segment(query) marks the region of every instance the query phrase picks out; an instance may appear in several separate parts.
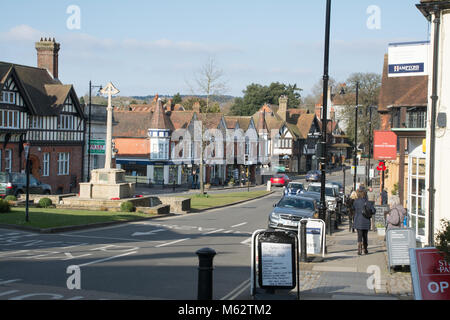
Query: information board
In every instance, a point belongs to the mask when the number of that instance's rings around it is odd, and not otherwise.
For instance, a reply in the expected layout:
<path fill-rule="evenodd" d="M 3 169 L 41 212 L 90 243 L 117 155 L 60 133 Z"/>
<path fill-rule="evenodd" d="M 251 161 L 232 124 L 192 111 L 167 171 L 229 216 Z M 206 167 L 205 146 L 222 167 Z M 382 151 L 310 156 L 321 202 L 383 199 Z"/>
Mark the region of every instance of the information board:
<path fill-rule="evenodd" d="M 409 249 L 416 247 L 415 229 L 409 228 L 395 228 L 387 230 L 386 235 L 386 241 L 388 253 L 388 257 L 389 269 L 394 266 L 403 265 L 410 265 Z"/>
<path fill-rule="evenodd" d="M 296 253 L 298 244 L 297 239 L 295 234 L 282 231 L 264 231 L 259 234 L 258 241 L 258 269 L 259 287 L 266 289 L 292 289 L 296 287 L 297 272 L 296 261 L 297 257 Z"/>
<path fill-rule="evenodd" d="M 389 206 L 385 205 L 381 206 L 382 205 L 375 205 L 376 212 L 374 217 L 375 225 L 376 227 L 378 223 L 379 224 L 383 225 L 385 228 L 386 224 L 385 217 L 385 212 L 388 212 L 389 210 Z"/>
<path fill-rule="evenodd" d="M 324 237 L 325 239 L 325 224 L 323 220 L 317 219 L 307 219 L 306 231 L 307 235 L 306 234 L 307 239 L 306 240 L 307 254 L 320 254 L 321 252 L 324 257 L 324 248 L 323 243 L 325 242 Z M 301 223 L 300 221 L 298 233 L 301 242 Z"/>
<path fill-rule="evenodd" d="M 415 300 L 450 300 L 450 263 L 445 260 L 443 256 L 438 252 L 436 248 L 427 248 L 423 249 L 410 249 L 409 253 L 411 262 L 411 274 L 413 285 Z"/>
<path fill-rule="evenodd" d="M 282 287 L 290 287 L 294 285 L 292 276 L 293 272 L 292 263 L 292 244 L 276 243 L 270 243 L 266 242 L 262 244 L 261 256 L 262 268 L 262 286 L 265 287 L 269 286 Z"/>

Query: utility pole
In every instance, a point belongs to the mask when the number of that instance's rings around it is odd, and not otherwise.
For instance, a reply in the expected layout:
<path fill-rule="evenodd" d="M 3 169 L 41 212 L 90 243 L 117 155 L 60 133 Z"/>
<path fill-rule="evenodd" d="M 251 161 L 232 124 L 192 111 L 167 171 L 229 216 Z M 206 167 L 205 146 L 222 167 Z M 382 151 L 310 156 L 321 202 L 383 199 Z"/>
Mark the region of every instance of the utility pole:
<path fill-rule="evenodd" d="M 355 117 L 355 132 L 354 153 L 354 157 L 353 161 L 354 167 L 354 178 L 353 176 L 354 181 L 353 186 L 353 190 L 356 191 L 357 171 L 357 129 L 358 115 L 359 95 L 359 82 L 357 82 L 356 85 L 356 98 Z"/>

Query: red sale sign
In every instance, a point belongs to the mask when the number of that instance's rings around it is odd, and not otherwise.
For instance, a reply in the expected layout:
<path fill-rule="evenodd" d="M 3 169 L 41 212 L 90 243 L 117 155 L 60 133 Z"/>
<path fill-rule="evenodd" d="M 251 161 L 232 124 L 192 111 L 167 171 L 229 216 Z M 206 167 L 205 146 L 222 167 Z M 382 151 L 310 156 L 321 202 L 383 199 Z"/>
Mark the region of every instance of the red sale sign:
<path fill-rule="evenodd" d="M 436 248 L 428 248 L 424 249 L 410 249 L 411 273 L 413 283 L 414 293 L 416 300 L 450 300 L 450 265 L 438 251 Z"/>

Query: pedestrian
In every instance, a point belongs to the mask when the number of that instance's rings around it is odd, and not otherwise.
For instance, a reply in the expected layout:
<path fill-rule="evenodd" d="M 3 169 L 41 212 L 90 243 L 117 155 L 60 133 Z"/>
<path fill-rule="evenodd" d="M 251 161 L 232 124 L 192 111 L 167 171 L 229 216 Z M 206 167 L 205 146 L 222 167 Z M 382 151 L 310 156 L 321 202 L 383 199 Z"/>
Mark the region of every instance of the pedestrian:
<path fill-rule="evenodd" d="M 354 222 L 354 227 L 357 231 L 358 251 L 358 255 L 361 255 L 364 247 L 364 254 L 368 254 L 368 232 L 371 226 L 371 220 L 365 216 L 365 211 L 369 211 L 372 215 L 376 212 L 374 208 L 367 199 L 367 195 L 365 191 L 359 190 L 357 192 L 357 198 L 354 202 L 353 206 L 355 211 Z"/>
<path fill-rule="evenodd" d="M 354 202 L 357 198 L 357 194 L 356 191 L 353 191 L 348 199 L 346 206 L 347 204 L 347 206 L 349 218 L 349 233 L 350 231 L 354 233 L 355 231 L 353 222 L 354 218 L 354 214 L 355 212 L 353 206 Z"/>
<path fill-rule="evenodd" d="M 387 214 L 386 219 L 387 226 L 387 230 L 395 228 L 402 228 L 403 224 L 403 220 L 405 219 L 406 215 L 406 211 L 402 205 L 401 206 L 400 200 L 398 196 L 392 196 L 390 200 L 389 207 L 390 205 L 390 210 Z"/>
<path fill-rule="evenodd" d="M 384 188 L 381 193 L 381 205 L 387 205 L 388 203 L 388 194 L 386 190 Z"/>

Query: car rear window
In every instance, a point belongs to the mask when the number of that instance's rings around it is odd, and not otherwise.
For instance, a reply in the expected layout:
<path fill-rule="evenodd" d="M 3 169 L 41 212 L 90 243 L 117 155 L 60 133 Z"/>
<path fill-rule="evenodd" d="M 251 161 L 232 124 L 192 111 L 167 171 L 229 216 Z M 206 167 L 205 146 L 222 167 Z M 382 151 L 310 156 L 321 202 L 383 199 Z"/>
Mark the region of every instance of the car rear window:
<path fill-rule="evenodd" d="M 5 183 L 9 182 L 9 180 L 8 173 L 4 172 L 0 172 L 0 183 Z"/>

